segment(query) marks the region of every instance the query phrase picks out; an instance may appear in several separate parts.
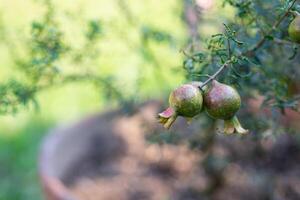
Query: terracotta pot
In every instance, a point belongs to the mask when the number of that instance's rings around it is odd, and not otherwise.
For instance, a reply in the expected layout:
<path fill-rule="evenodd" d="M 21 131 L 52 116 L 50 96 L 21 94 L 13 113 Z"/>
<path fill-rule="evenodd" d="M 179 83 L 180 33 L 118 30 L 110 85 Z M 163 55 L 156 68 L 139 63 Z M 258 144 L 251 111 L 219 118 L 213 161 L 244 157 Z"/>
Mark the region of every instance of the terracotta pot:
<path fill-rule="evenodd" d="M 75 169 L 77 165 L 80 165 L 79 160 L 86 157 L 91 160 L 95 155 L 95 159 L 103 158 L 98 162 L 110 163 L 109 157 L 114 160 L 126 153 L 126 145 L 129 141 L 124 141 L 120 135 L 122 131 L 119 131 L 120 119 L 127 117 L 120 111 L 113 111 L 103 114 L 99 114 L 89 117 L 70 126 L 59 127 L 51 131 L 45 138 L 42 144 L 39 159 L 39 174 L 44 193 L 47 200 L 78 200 L 72 194 L 67 185 L 68 184 L 71 171 Z M 147 103 L 141 107 L 133 119 L 135 119 L 127 123 L 136 123 L 137 119 L 147 121 L 145 124 L 156 124 L 156 120 L 155 117 L 159 107 L 160 103 L 153 101 Z M 135 130 L 129 130 L 134 134 L 139 132 L 137 124 L 128 124 L 127 126 L 135 128 Z M 92 148 L 97 146 L 97 152 L 93 152 Z M 126 129 L 126 123 L 123 123 L 123 127 Z"/>
<path fill-rule="evenodd" d="M 68 189 L 63 182 L 63 177 L 67 170 L 72 166 L 75 161 L 83 152 L 80 151 L 86 151 L 86 147 L 84 143 L 86 142 L 84 137 L 86 133 L 85 129 L 88 129 L 88 125 L 101 116 L 94 116 L 87 119 L 72 126 L 66 127 L 60 127 L 55 129 L 48 134 L 45 139 L 41 147 L 41 151 L 39 161 L 39 173 L 41 181 L 45 196 L 46 200 L 76 200 Z"/>

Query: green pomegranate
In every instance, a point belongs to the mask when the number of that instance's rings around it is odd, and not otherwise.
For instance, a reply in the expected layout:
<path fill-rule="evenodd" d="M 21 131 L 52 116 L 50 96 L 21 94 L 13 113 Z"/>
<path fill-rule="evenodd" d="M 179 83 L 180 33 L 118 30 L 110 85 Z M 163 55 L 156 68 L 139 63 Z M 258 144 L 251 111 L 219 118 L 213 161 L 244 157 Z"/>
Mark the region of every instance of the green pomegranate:
<path fill-rule="evenodd" d="M 208 115 L 215 119 L 220 119 L 224 120 L 224 133 L 230 134 L 235 132 L 240 133 L 247 133 L 248 131 L 243 128 L 240 124 L 238 119 L 235 115 L 239 109 L 241 105 L 241 100 L 240 96 L 236 90 L 232 87 L 228 85 L 223 84 L 213 79 L 212 83 L 211 88 L 205 91 L 204 96 L 204 103 L 206 111 Z"/>
<path fill-rule="evenodd" d="M 298 16 L 300 15 L 296 16 L 294 20 L 290 23 L 288 31 L 289 33 L 290 38 L 294 41 L 298 43 L 300 43 L 300 16 Z"/>
<path fill-rule="evenodd" d="M 164 126 L 165 128 L 169 129 L 179 115 L 180 116 L 184 117 L 189 121 L 187 122 L 191 121 L 191 119 L 202 111 L 202 107 L 203 99 L 202 94 L 200 90 L 196 85 L 192 84 L 185 84 L 173 90 L 169 97 L 169 106 L 171 106 L 161 113 L 158 114 L 159 120 Z"/>

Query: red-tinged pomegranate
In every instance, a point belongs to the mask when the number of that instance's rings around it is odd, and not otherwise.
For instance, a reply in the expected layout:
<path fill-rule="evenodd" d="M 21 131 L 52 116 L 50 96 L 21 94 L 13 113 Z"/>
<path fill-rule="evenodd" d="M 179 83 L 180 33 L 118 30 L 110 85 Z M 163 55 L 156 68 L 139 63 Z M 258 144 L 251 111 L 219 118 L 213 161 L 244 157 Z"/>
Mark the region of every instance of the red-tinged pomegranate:
<path fill-rule="evenodd" d="M 179 115 L 180 116 L 185 117 L 189 122 L 191 119 L 202 111 L 202 107 L 203 99 L 202 94 L 200 90 L 196 85 L 190 84 L 185 84 L 173 90 L 169 97 L 169 106 L 171 106 L 161 113 L 158 114 L 159 120 L 159 122 L 163 124 L 165 128 L 169 129 Z"/>
<path fill-rule="evenodd" d="M 229 134 L 236 132 L 243 134 L 249 132 L 243 128 L 240 124 L 238 119 L 235 115 L 239 109 L 241 105 L 241 100 L 240 96 L 236 90 L 232 87 L 228 85 L 223 84 L 213 79 L 211 88 L 210 88 L 204 92 L 204 103 L 206 111 L 208 115 L 215 119 L 220 119 L 224 120 L 224 133 Z"/>

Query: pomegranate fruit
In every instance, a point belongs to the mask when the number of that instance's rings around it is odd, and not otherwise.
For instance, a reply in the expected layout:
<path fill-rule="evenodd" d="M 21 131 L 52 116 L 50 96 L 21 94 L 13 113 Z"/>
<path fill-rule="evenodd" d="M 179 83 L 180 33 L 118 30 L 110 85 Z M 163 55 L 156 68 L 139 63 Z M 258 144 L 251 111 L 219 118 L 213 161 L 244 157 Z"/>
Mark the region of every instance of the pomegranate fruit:
<path fill-rule="evenodd" d="M 235 115 L 239 109 L 241 105 L 241 100 L 240 96 L 236 90 L 232 87 L 228 85 L 222 84 L 215 80 L 213 80 L 210 88 L 204 92 L 204 103 L 205 109 L 208 115 L 215 119 L 220 119 L 224 120 L 224 133 L 229 134 L 236 132 L 241 134 L 249 132 L 243 128 L 240 124 L 238 119 Z"/>
<path fill-rule="evenodd" d="M 202 110 L 203 99 L 202 94 L 200 90 L 197 85 L 202 83 L 197 83 L 193 82 L 189 84 L 185 84 L 177 88 L 173 91 L 172 92 L 169 97 L 169 106 L 171 106 L 164 111 L 158 114 L 159 120 L 159 122 L 163 124 L 165 128 L 169 129 L 174 122 L 178 116 L 180 116 L 184 117 L 190 122 L 192 118 L 201 112 Z"/>
<path fill-rule="evenodd" d="M 300 43 L 300 16 L 298 16 L 300 15 L 296 16 L 294 20 L 290 23 L 288 31 L 290 38 L 294 41 L 298 43 Z"/>

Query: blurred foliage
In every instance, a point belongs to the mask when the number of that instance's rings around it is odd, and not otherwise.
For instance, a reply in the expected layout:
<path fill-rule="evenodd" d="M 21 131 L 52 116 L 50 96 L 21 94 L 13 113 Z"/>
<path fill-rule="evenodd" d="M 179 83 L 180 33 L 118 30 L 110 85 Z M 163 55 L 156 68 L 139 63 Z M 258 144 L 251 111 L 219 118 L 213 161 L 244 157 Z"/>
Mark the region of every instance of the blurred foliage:
<path fill-rule="evenodd" d="M 152 93 L 162 94 L 158 89 L 166 90 L 169 83 L 162 87 L 152 76 L 152 70 L 160 81 L 168 83 L 172 79 L 178 80 L 179 76 L 172 77 L 168 75 L 175 62 L 169 62 L 164 55 L 159 56 L 153 50 L 161 47 L 171 54 L 177 54 L 178 44 L 181 39 L 165 30 L 151 25 L 147 21 L 141 22 L 134 20 L 134 13 L 131 8 L 135 3 L 128 4 L 123 1 L 102 2 L 102 6 L 113 6 L 117 11 L 118 16 L 109 18 L 104 15 L 87 19 L 83 14 L 71 13 L 67 10 L 57 9 L 59 2 L 46 0 L 33 3 L 43 7 L 42 15 L 32 20 L 30 27 L 29 35 L 19 33 L 9 27 L 4 19 L 1 28 L 3 35 L 3 44 L 7 49 L 14 69 L 10 76 L 10 80 L 2 83 L 2 94 L 0 98 L 2 114 L 15 113 L 22 107 L 27 107 L 31 104 L 36 106 L 39 102 L 35 97 L 43 90 L 64 85 L 71 82 L 85 82 L 92 83 L 105 102 L 114 105 L 112 101 L 122 105 L 129 105 L 133 102 L 139 102 L 149 96 L 149 89 Z M 9 36 L 9 31 L 13 31 L 18 40 L 14 40 Z M 81 28 L 69 32 L 69 26 L 80 26 Z M 149 81 L 157 83 L 150 87 Z M 128 29 L 124 34 L 124 26 Z M 86 3 L 93 5 L 93 1 Z M 164 43 L 169 44 L 166 48 Z M 20 91 L 21 87 L 25 91 Z"/>

